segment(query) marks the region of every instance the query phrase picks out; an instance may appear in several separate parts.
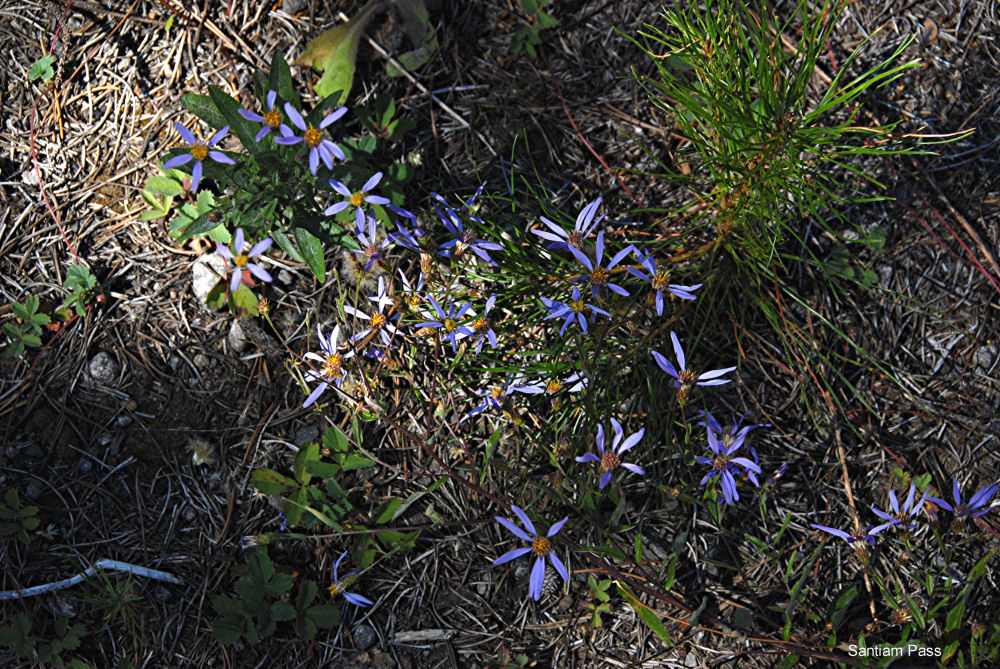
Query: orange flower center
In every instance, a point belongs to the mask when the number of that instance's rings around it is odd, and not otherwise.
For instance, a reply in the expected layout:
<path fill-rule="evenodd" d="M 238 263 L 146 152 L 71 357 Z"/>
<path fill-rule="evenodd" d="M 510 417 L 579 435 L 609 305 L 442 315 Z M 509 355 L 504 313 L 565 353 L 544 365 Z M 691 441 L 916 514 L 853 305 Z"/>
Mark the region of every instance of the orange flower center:
<path fill-rule="evenodd" d="M 387 319 L 381 314 L 376 312 L 371 318 L 371 324 L 373 329 L 378 329 L 385 325 Z"/>
<path fill-rule="evenodd" d="M 326 359 L 322 371 L 322 375 L 333 376 L 341 369 L 342 361 L 342 356 L 338 354 L 331 354 Z"/>
<path fill-rule="evenodd" d="M 532 543 L 532 550 L 538 557 L 544 557 L 550 550 L 550 543 L 547 538 L 538 536 L 540 537 L 535 537 Z"/>
<path fill-rule="evenodd" d="M 564 386 L 561 382 L 557 380 L 550 380 L 546 386 L 546 392 L 549 394 L 554 394 L 560 390 Z"/>
<path fill-rule="evenodd" d="M 695 382 L 697 375 L 693 372 L 687 369 L 683 369 L 678 372 L 679 380 L 682 385 L 689 385 Z"/>
<path fill-rule="evenodd" d="M 273 109 L 263 114 L 265 124 L 271 128 L 275 128 L 279 127 L 281 120 L 281 116 L 279 110 Z"/>
<path fill-rule="evenodd" d="M 340 591 L 337 583 L 332 583 L 328 588 L 331 597 L 336 597 Z"/>
<path fill-rule="evenodd" d="M 351 195 L 349 200 L 350 204 L 355 207 L 359 207 L 363 204 L 364 200 L 364 192 L 356 192 Z"/>
<path fill-rule="evenodd" d="M 652 286 L 654 290 L 662 290 L 667 287 L 669 279 L 667 271 L 661 270 L 656 273 L 652 279 Z"/>
<path fill-rule="evenodd" d="M 596 267 L 590 276 L 590 280 L 593 285 L 602 285 L 606 284 L 609 276 L 608 271 L 604 268 Z"/>
<path fill-rule="evenodd" d="M 316 128 L 311 125 L 309 125 L 303 136 L 304 141 L 310 148 L 314 148 L 321 143 L 323 136 L 322 130 Z"/>
<path fill-rule="evenodd" d="M 241 253 L 234 256 L 233 262 L 237 267 L 242 268 L 246 267 L 249 261 L 249 257 L 245 254 Z"/>
<path fill-rule="evenodd" d="M 498 399 L 503 396 L 504 392 L 502 388 L 498 387 L 493 387 L 490 392 L 493 399 Z"/>
<path fill-rule="evenodd" d="M 198 143 L 191 147 L 191 154 L 193 158 L 197 161 L 203 161 L 207 157 L 208 153 L 208 148 L 204 145 Z"/>
<path fill-rule="evenodd" d="M 443 325 L 445 330 L 450 333 L 457 327 L 457 323 L 453 319 L 449 319 L 445 318 Z"/>
<path fill-rule="evenodd" d="M 473 327 L 476 332 L 481 332 L 489 328 L 489 321 L 483 317 L 478 317 L 473 323 Z"/>
<path fill-rule="evenodd" d="M 616 468 L 620 464 L 620 460 L 616 454 L 611 450 L 609 449 L 604 454 L 601 461 L 602 471 L 610 471 Z"/>
<path fill-rule="evenodd" d="M 574 247 L 579 248 L 583 240 L 582 235 L 579 231 L 574 231 L 569 234 L 566 243 Z"/>
<path fill-rule="evenodd" d="M 570 306 L 572 311 L 576 313 L 584 313 L 588 309 L 581 299 L 576 301 L 571 302 Z"/>

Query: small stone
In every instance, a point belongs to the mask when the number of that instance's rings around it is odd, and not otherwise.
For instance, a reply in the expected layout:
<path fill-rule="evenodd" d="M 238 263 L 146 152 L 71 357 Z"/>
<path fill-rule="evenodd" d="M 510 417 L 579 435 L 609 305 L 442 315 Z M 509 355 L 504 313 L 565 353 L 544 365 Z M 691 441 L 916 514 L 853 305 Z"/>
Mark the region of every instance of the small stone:
<path fill-rule="evenodd" d="M 196 299 L 206 310 L 210 310 L 206 303 L 208 295 L 218 282 L 226 276 L 226 264 L 223 258 L 216 253 L 202 255 L 196 260 L 192 268 L 192 289 Z"/>
<path fill-rule="evenodd" d="M 120 369 L 118 364 L 112 356 L 102 350 L 94 356 L 89 363 L 88 370 L 91 378 L 99 383 L 107 385 L 113 382 L 117 377 Z"/>
<path fill-rule="evenodd" d="M 293 15 L 301 11 L 304 7 L 306 3 L 306 0 L 282 0 L 282 11 L 288 14 Z"/>
<path fill-rule="evenodd" d="M 44 492 L 44 487 L 40 482 L 33 480 L 26 485 L 24 493 L 27 498 L 34 500 L 40 498 Z"/>
<path fill-rule="evenodd" d="M 23 450 L 23 457 L 33 460 L 41 460 L 45 457 L 45 452 L 39 444 L 32 442 Z"/>
<path fill-rule="evenodd" d="M 277 281 L 287 287 L 293 285 L 295 278 L 293 274 L 287 270 L 283 269 L 278 272 L 277 277 Z"/>
<path fill-rule="evenodd" d="M 295 445 L 300 447 L 309 442 L 316 443 L 319 436 L 319 430 L 317 426 L 313 424 L 309 424 L 298 429 L 295 434 L 294 441 Z"/>
<path fill-rule="evenodd" d="M 197 511 L 193 508 L 188 506 L 183 509 L 182 514 L 183 519 L 188 522 L 194 521 L 197 516 Z"/>
<path fill-rule="evenodd" d="M 986 344 L 978 349 L 974 356 L 976 366 L 981 368 L 985 371 L 989 371 L 992 367 L 997 359 L 998 355 L 998 347 L 993 344 Z"/>
<path fill-rule="evenodd" d="M 131 425 L 133 421 L 132 417 L 126 414 L 122 414 L 115 419 L 115 423 L 117 427 L 121 428 L 125 428 Z"/>
<path fill-rule="evenodd" d="M 86 474 L 90 472 L 93 468 L 93 464 L 89 457 L 82 457 L 79 461 L 77 467 L 80 473 Z"/>
<path fill-rule="evenodd" d="M 209 357 L 202 353 L 198 353 L 193 357 L 193 362 L 196 367 L 200 369 L 205 369 L 209 366 L 210 362 Z"/>
<path fill-rule="evenodd" d="M 684 663 L 685 667 L 694 667 L 698 666 L 698 662 L 696 656 L 692 653 L 688 653 L 685 657 Z"/>
<path fill-rule="evenodd" d="M 894 272 L 893 266 L 886 264 L 882 264 L 877 267 L 877 271 L 879 278 L 880 285 L 884 288 L 889 288 Z"/>
<path fill-rule="evenodd" d="M 376 638 L 375 632 L 370 626 L 362 624 L 355 628 L 353 632 L 355 647 L 360 650 L 364 650 L 370 648 L 375 644 Z"/>
<path fill-rule="evenodd" d="M 246 332 L 239 319 L 233 321 L 228 334 L 227 339 L 228 344 L 231 350 L 235 352 L 241 352 L 246 349 L 249 343 Z"/>

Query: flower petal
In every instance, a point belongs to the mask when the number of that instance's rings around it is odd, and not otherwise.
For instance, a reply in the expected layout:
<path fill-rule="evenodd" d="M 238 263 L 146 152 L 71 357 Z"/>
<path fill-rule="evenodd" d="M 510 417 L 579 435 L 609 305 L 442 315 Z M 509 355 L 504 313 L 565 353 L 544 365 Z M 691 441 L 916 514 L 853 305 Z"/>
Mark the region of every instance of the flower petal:
<path fill-rule="evenodd" d="M 530 519 L 524 511 L 518 507 L 512 505 L 512 509 L 522 522 L 525 528 L 534 536 L 538 536 L 538 532 L 533 525 Z"/>
<path fill-rule="evenodd" d="M 553 566 L 562 578 L 567 582 L 569 581 L 569 573 L 562 561 L 557 557 L 555 553 L 550 551 L 548 556 Z"/>
<path fill-rule="evenodd" d="M 493 561 L 494 566 L 506 563 L 526 554 L 531 553 L 533 549 L 530 547 L 521 547 L 523 548 L 518 548 L 508 551 Z"/>
<path fill-rule="evenodd" d="M 193 146 L 197 144 L 197 141 L 192 132 L 182 124 L 175 121 L 174 123 L 175 127 L 184 140 L 184 141 Z"/>
<path fill-rule="evenodd" d="M 670 335 L 678 365 L 681 370 L 686 369 L 686 360 L 684 351 L 678 338 L 674 331 L 670 331 Z"/>
<path fill-rule="evenodd" d="M 509 530 L 520 539 L 530 542 L 533 541 L 534 537 L 529 535 L 522 529 L 508 519 L 497 516 L 495 520 Z"/>
<path fill-rule="evenodd" d="M 173 169 L 189 162 L 194 158 L 188 153 L 180 154 L 166 161 L 163 165 L 163 169 Z"/>
<path fill-rule="evenodd" d="M 301 130 L 307 130 L 307 126 L 300 112 L 287 101 L 284 105 L 284 109 L 290 121 Z"/>
<path fill-rule="evenodd" d="M 568 520 L 568 516 L 563 519 L 552 525 L 547 532 L 546 537 L 550 538 L 556 535 L 562 528 Z"/>
<path fill-rule="evenodd" d="M 541 596 L 544 583 L 545 567 L 544 557 L 538 557 L 532 569 L 529 588 L 529 594 L 535 601 L 539 601 Z"/>

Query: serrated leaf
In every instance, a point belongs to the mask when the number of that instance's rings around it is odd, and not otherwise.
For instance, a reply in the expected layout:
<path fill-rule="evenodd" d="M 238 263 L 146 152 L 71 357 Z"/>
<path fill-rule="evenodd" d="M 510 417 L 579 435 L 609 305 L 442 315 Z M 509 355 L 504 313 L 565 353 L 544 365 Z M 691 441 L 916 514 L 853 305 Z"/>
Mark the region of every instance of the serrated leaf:
<path fill-rule="evenodd" d="M 548 29 L 556 27 L 558 24 L 558 20 L 546 12 L 543 11 L 538 13 L 537 18 L 538 25 L 543 29 Z"/>
<path fill-rule="evenodd" d="M 52 65 L 55 59 L 55 55 L 48 54 L 35 61 L 31 66 L 28 73 L 28 77 L 31 82 L 39 78 L 48 83 L 54 76 L 54 71 Z"/>
<path fill-rule="evenodd" d="M 286 621 L 294 619 L 296 615 L 294 607 L 289 603 L 285 601 L 277 601 L 272 604 L 270 608 L 271 617 L 276 621 Z"/>
<path fill-rule="evenodd" d="M 318 605 L 309 608 L 306 613 L 307 617 L 313 621 L 319 628 L 325 629 L 329 629 L 340 623 L 341 614 L 339 608 L 333 605 Z"/>
<path fill-rule="evenodd" d="M 263 469 L 254 471 L 251 479 L 254 486 L 257 490 L 266 495 L 277 494 L 285 494 L 300 487 L 295 480 L 268 469 Z"/>
<path fill-rule="evenodd" d="M 273 564 L 266 551 L 263 547 L 258 546 L 251 549 L 248 559 L 248 568 L 249 574 L 252 580 L 259 584 L 265 584 L 270 581 L 274 574 L 274 569 Z"/>
<path fill-rule="evenodd" d="M 277 597 L 282 597 L 291 589 L 293 580 L 290 574 L 276 573 L 268 583 L 265 590 L 268 594 Z"/>
<path fill-rule="evenodd" d="M 326 31 L 307 45 L 306 51 L 296 60 L 296 64 L 310 66 L 325 74 L 314 87 L 315 93 L 327 99 L 336 92 L 340 92 L 336 99 L 336 104 L 340 105 L 346 101 L 353 83 L 358 47 L 364 29 L 376 10 L 381 7 L 381 0 L 369 0 L 357 14 L 349 21 Z"/>
<path fill-rule="evenodd" d="M 180 102 L 182 107 L 196 116 L 217 130 L 227 125 L 225 118 L 216 106 L 212 99 L 209 95 L 193 94 L 188 93 L 182 96 Z"/>
<path fill-rule="evenodd" d="M 305 228 L 297 227 L 293 233 L 301 256 L 320 283 L 325 282 L 325 263 L 322 244 L 319 239 Z"/>

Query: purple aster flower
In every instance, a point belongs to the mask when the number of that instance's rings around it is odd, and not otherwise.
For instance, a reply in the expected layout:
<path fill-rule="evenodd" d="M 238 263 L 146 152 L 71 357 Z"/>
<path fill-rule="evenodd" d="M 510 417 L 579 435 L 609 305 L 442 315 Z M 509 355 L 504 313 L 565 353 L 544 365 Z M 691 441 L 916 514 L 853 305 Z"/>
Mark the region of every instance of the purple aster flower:
<path fill-rule="evenodd" d="M 386 306 L 390 306 L 394 304 L 394 300 L 387 295 L 387 288 L 385 284 L 384 277 L 379 276 L 378 287 L 376 294 L 367 298 L 376 303 L 378 312 L 381 312 Z"/>
<path fill-rule="evenodd" d="M 359 607 L 365 607 L 373 605 L 372 601 L 360 595 L 349 593 L 342 589 L 348 586 L 358 572 L 353 572 L 347 575 L 342 580 L 338 576 L 338 566 L 347 554 L 346 550 L 338 559 L 334 565 L 333 572 L 333 581 L 328 589 L 332 598 L 341 593 L 349 603 Z"/>
<path fill-rule="evenodd" d="M 600 462 L 602 473 L 599 480 L 599 488 L 603 489 L 609 482 L 614 471 L 619 465 L 639 475 L 646 474 L 642 468 L 635 464 L 621 462 L 620 455 L 638 443 L 644 435 L 644 427 L 623 440 L 623 431 L 621 425 L 616 419 L 612 418 L 611 422 L 615 433 L 611 446 L 607 451 L 604 447 L 604 432 L 603 425 L 599 424 L 596 438 L 596 442 L 600 457 L 592 452 L 576 458 L 576 462 Z"/>
<path fill-rule="evenodd" d="M 698 375 L 687 369 L 685 353 L 676 334 L 672 330 L 670 334 L 680 371 L 669 361 L 655 350 L 650 351 L 660 368 L 675 379 L 674 384 L 675 388 L 679 389 L 678 396 L 678 403 L 685 404 L 692 385 L 705 386 L 712 386 L 728 383 L 733 379 L 720 379 L 719 377 L 737 369 L 734 367 L 712 370 Z"/>
<path fill-rule="evenodd" d="M 600 288 L 605 285 L 611 290 L 623 296 L 629 296 L 628 291 L 616 284 L 609 282 L 610 270 L 634 250 L 631 245 L 623 249 L 612 258 L 607 267 L 602 267 L 605 247 L 604 242 L 604 232 L 602 231 L 597 235 L 596 250 L 596 262 L 592 263 L 585 253 L 574 246 L 569 246 L 569 249 L 575 258 L 586 268 L 587 272 L 578 278 L 589 280 L 592 286 L 592 297 L 596 297 Z"/>
<path fill-rule="evenodd" d="M 483 314 L 475 318 L 472 324 L 472 330 L 474 335 L 478 335 L 475 351 L 475 355 L 478 356 L 482 346 L 484 338 L 488 339 L 492 348 L 496 350 L 497 344 L 497 337 L 492 327 L 492 323 L 488 316 L 493 307 L 497 296 L 493 293 L 487 300 Z"/>
<path fill-rule="evenodd" d="M 461 219 L 454 210 L 446 206 L 443 213 L 436 205 L 435 210 L 446 229 L 456 238 L 446 242 L 440 246 L 439 256 L 459 258 L 466 250 L 470 250 L 494 267 L 498 264 L 492 260 L 487 251 L 497 251 L 502 250 L 503 246 L 497 243 L 477 238 L 472 230 L 465 230 Z M 474 200 L 475 196 L 470 201 Z"/>
<path fill-rule="evenodd" d="M 398 271 L 403 283 L 403 289 L 402 293 L 403 301 L 410 311 L 417 312 L 422 304 L 424 299 L 421 294 L 424 287 L 424 275 L 422 271 L 418 275 L 417 286 L 413 287 L 403 272 L 400 268 Z"/>
<path fill-rule="evenodd" d="M 260 130 L 255 137 L 255 141 L 259 142 L 264 137 L 268 135 L 271 130 L 278 130 L 282 136 L 287 137 L 293 135 L 293 131 L 286 125 L 282 123 L 282 119 L 280 111 L 274 108 L 277 93 L 273 90 L 269 90 L 266 96 L 266 110 L 262 115 L 242 108 L 237 111 L 242 117 L 250 121 L 263 124 Z"/>
<path fill-rule="evenodd" d="M 584 333 L 588 331 L 587 319 L 584 314 L 590 310 L 592 319 L 596 312 L 611 317 L 610 313 L 591 304 L 583 302 L 578 286 L 573 286 L 572 302 L 566 304 L 549 299 L 543 296 L 541 299 L 550 313 L 543 320 L 561 317 L 565 319 L 559 335 L 563 336 L 569 323 L 576 319 Z"/>
<path fill-rule="evenodd" d="M 575 372 L 564 380 L 552 377 L 535 381 L 529 382 L 530 386 L 538 389 L 538 392 L 553 395 L 565 389 L 568 392 L 579 392 L 587 387 L 588 380 L 584 374 L 580 372 Z"/>
<path fill-rule="evenodd" d="M 901 510 L 895 491 L 889 490 L 889 498 L 892 514 L 878 509 L 872 504 L 871 509 L 879 518 L 888 521 L 880 525 L 868 528 L 868 533 L 873 535 L 915 517 L 920 511 L 927 496 L 926 490 L 918 503 L 914 504 L 916 488 L 912 483 L 906 500 Z M 907 521 L 906 526 L 912 529 L 917 525 Z"/>
<path fill-rule="evenodd" d="M 293 124 L 304 132 L 302 137 L 291 135 L 275 139 L 276 143 L 283 145 L 293 145 L 303 141 L 309 149 L 309 164 L 310 172 L 316 177 L 319 162 L 321 158 L 328 169 L 332 169 L 334 156 L 339 160 L 344 160 L 345 156 L 342 150 L 333 142 L 323 136 L 323 130 L 346 114 L 347 108 L 341 107 L 324 117 L 317 128 L 306 122 L 299 111 L 286 101 L 284 107 L 286 114 Z"/>
<path fill-rule="evenodd" d="M 771 427 L 771 424 L 754 424 L 741 427 L 742 422 L 751 414 L 747 412 L 738 420 L 733 416 L 733 424 L 724 430 L 717 420 L 709 413 L 705 411 L 699 411 L 705 418 L 705 422 L 698 423 L 716 434 L 717 440 L 727 449 L 735 445 L 738 448 L 743 445 L 749 432 L 754 428 L 763 427 Z M 748 469 L 745 476 L 757 487 L 761 487 L 753 470 Z M 756 464 L 758 460 L 756 450 L 747 445 L 747 449 Z"/>
<path fill-rule="evenodd" d="M 403 226 L 399 219 L 396 219 L 397 232 L 389 232 L 386 237 L 396 244 L 414 252 L 421 253 L 421 248 L 417 238 L 423 238 L 423 232 L 417 223 L 415 215 L 409 214 L 408 218 L 410 218 L 414 225 L 414 230 L 412 233 Z M 389 205 L 390 209 L 393 206 Z"/>
<path fill-rule="evenodd" d="M 340 326 L 336 325 L 329 338 L 324 336 L 321 326 L 317 323 L 317 329 L 322 355 L 307 351 L 304 358 L 320 363 L 318 370 L 309 370 L 304 374 L 307 381 L 316 381 L 320 383 L 311 391 L 301 408 L 307 408 L 317 400 L 327 388 L 330 383 L 335 383 L 339 389 L 347 373 L 343 368 L 343 362 L 354 354 L 352 350 L 341 354 L 338 350 L 338 345 L 340 334 Z"/>
<path fill-rule="evenodd" d="M 420 328 L 426 327 L 444 330 L 445 338 L 452 344 L 453 352 L 457 350 L 456 340 L 458 336 L 471 336 L 474 332 L 469 328 L 458 324 L 459 320 L 471 310 L 471 301 L 461 305 L 453 302 L 446 310 L 429 294 L 427 298 L 431 303 L 440 320 L 436 321 L 426 321 L 417 324 L 413 327 Z"/>
<path fill-rule="evenodd" d="M 390 203 L 389 199 L 381 196 L 368 194 L 371 190 L 377 186 L 383 176 L 383 172 L 378 172 L 367 180 L 359 191 L 353 192 L 340 182 L 332 179 L 329 180 L 330 185 L 340 194 L 347 198 L 330 206 L 324 211 L 325 215 L 330 216 L 350 207 L 355 207 L 355 214 L 358 230 L 363 230 L 365 219 L 364 205 L 386 205 Z"/>
<path fill-rule="evenodd" d="M 560 226 L 543 216 L 539 218 L 552 232 L 533 228 L 530 232 L 555 243 L 547 245 L 549 249 L 566 249 L 571 250 L 580 248 L 584 240 L 589 236 L 593 229 L 605 216 L 595 219 L 596 212 L 603 199 L 599 197 L 584 207 L 578 215 L 572 232 L 568 233 Z"/>
<path fill-rule="evenodd" d="M 724 498 L 727 504 L 731 505 L 739 499 L 734 473 L 741 476 L 745 471 L 748 477 L 752 474 L 760 474 L 761 470 L 757 463 L 748 458 L 734 455 L 742 447 L 746 436 L 746 432 L 727 446 L 717 438 L 715 433 L 709 426 L 707 433 L 710 456 L 697 456 L 696 461 L 701 464 L 708 464 L 713 468 L 700 480 L 700 485 L 704 485 L 718 475 L 721 480 Z M 757 484 L 755 475 L 751 480 Z"/>
<path fill-rule="evenodd" d="M 267 238 L 254 245 L 247 254 L 242 252 L 245 244 L 245 238 L 242 228 L 238 228 L 235 233 L 233 241 L 233 248 L 236 252 L 235 254 L 227 246 L 220 243 L 217 248 L 218 253 L 234 265 L 230 282 L 230 291 L 235 292 L 240 284 L 244 279 L 243 275 L 244 271 L 248 271 L 264 282 L 272 282 L 272 276 L 258 264 L 250 262 L 250 259 L 261 255 L 269 249 L 273 242 L 272 238 Z"/>
<path fill-rule="evenodd" d="M 489 409 L 502 409 L 501 400 L 513 393 L 518 392 L 525 394 L 538 394 L 545 391 L 531 384 L 523 383 L 522 374 L 512 372 L 508 376 L 506 381 L 501 385 L 486 388 L 476 391 L 476 395 L 482 398 L 482 402 L 473 409 L 459 421 L 462 422 Z"/>
<path fill-rule="evenodd" d="M 363 227 L 359 227 L 355 234 L 362 249 L 351 249 L 354 253 L 366 256 L 367 262 L 364 267 L 364 271 L 369 271 L 376 261 L 382 259 L 382 251 L 390 244 L 389 239 L 385 239 L 380 243 L 377 242 L 376 231 L 376 220 L 374 216 L 368 215 L 367 236 Z"/>
<path fill-rule="evenodd" d="M 174 122 L 175 127 L 182 137 L 191 147 L 189 152 L 180 154 L 166 161 L 163 166 L 164 169 L 173 169 L 194 160 L 195 164 L 192 170 L 191 192 L 197 191 L 203 172 L 203 162 L 207 156 L 216 162 L 232 165 L 236 162 L 224 153 L 208 148 L 214 146 L 226 136 L 229 129 L 228 125 L 218 131 L 204 144 L 197 140 L 188 128 L 178 122 Z"/>
<path fill-rule="evenodd" d="M 870 547 L 874 546 L 876 542 L 876 538 L 871 532 L 860 532 L 856 535 L 852 535 L 839 529 L 810 523 L 810 527 L 830 534 L 844 540 L 854 547 L 859 558 L 863 564 L 868 564 L 871 558 Z"/>
<path fill-rule="evenodd" d="M 963 504 L 957 477 L 953 481 L 953 495 L 954 505 L 935 497 L 929 497 L 925 499 L 955 513 L 955 520 L 965 517 L 979 517 L 992 510 L 993 506 L 986 505 L 998 489 L 998 484 L 987 485 L 974 494 L 968 502 Z"/>
<path fill-rule="evenodd" d="M 543 587 L 545 571 L 545 559 L 547 555 L 553 566 L 562 578 L 568 583 L 569 574 L 565 566 L 551 549 L 551 544 L 549 540 L 559 532 L 568 520 L 568 516 L 550 527 L 545 537 L 540 536 L 525 512 L 516 506 L 510 507 L 521 521 L 527 533 L 510 520 L 496 516 L 496 520 L 520 539 L 529 542 L 531 546 L 510 550 L 495 560 L 492 565 L 500 565 L 527 554 L 532 553 L 537 556 L 530 576 L 529 596 L 536 601 L 540 600 Z"/>
<path fill-rule="evenodd" d="M 356 342 L 362 339 L 370 333 L 377 333 L 385 346 L 390 346 L 391 336 L 397 333 L 397 330 L 390 321 L 399 317 L 399 315 L 388 317 L 381 312 L 384 307 L 385 301 L 376 299 L 378 302 L 377 310 L 371 316 L 354 308 L 349 305 L 344 305 L 344 311 L 358 318 L 369 321 L 369 327 L 356 334 L 350 338 L 350 342 Z"/>
<path fill-rule="evenodd" d="M 692 286 L 686 286 L 669 283 L 669 273 L 665 270 L 658 270 L 656 263 L 651 254 L 643 255 L 636 249 L 636 255 L 642 267 L 649 273 L 648 275 L 635 268 L 628 267 L 627 271 L 638 278 L 642 280 L 651 282 L 651 286 L 655 293 L 656 306 L 658 315 L 662 315 L 663 309 L 663 291 L 667 290 L 673 295 L 681 299 L 690 300 L 697 299 L 693 292 L 704 284 L 699 284 Z"/>

